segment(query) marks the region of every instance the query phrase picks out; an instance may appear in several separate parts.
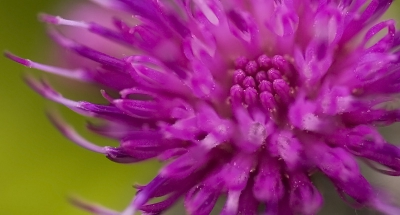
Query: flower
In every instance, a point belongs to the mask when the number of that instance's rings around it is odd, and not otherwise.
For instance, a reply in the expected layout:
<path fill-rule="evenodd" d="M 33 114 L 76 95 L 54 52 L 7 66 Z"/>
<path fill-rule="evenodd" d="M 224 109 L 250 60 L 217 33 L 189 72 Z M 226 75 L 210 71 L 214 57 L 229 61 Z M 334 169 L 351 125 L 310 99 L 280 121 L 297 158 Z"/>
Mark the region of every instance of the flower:
<path fill-rule="evenodd" d="M 39 17 L 46 23 L 82 28 L 137 51 L 137 55 L 113 57 L 67 38 L 54 29 L 50 29 L 50 36 L 65 49 L 96 62 L 98 66 L 71 70 L 41 64 L 6 53 L 7 57 L 26 66 L 67 77 L 99 84 L 110 91 L 119 91 L 119 96 L 115 98 L 105 91 L 100 91 L 109 104 L 96 104 L 85 101 L 75 101 L 65 98 L 54 90 L 45 82 L 28 77 L 27 82 L 33 89 L 46 98 L 62 104 L 83 115 L 103 119 L 105 124 L 89 124 L 88 128 L 94 132 L 120 141 L 120 147 L 100 147 L 82 138 L 70 127 L 56 118 L 52 118 L 55 124 L 64 135 L 84 148 L 106 155 L 110 160 L 121 163 L 134 163 L 149 159 L 158 159 L 167 163 L 153 180 L 145 186 L 137 186 L 138 192 L 132 202 L 121 214 L 131 215 L 140 210 L 148 214 L 161 214 L 183 196 L 188 214 L 199 215 L 209 214 L 220 196 L 226 195 L 227 199 L 221 214 L 257 214 L 260 205 L 264 205 L 267 214 L 316 214 L 323 203 L 323 198 L 309 178 L 316 172 L 320 172 L 330 179 L 343 199 L 351 198 L 359 205 L 371 207 L 386 214 L 400 214 L 399 210 L 388 202 L 386 198 L 363 177 L 355 159 L 363 159 L 373 168 L 382 173 L 395 176 L 400 176 L 400 149 L 384 140 L 377 131 L 377 127 L 389 125 L 400 120 L 400 110 L 393 105 L 400 89 L 399 55 L 400 33 L 396 31 L 394 20 L 377 21 L 391 4 L 391 0 L 338 0 L 334 1 L 318 0 L 194 0 L 178 1 L 134 0 L 93 0 L 101 5 L 133 14 L 141 23 L 134 26 L 115 17 L 113 29 L 91 22 L 76 21 L 44 14 Z M 79 202 L 80 206 L 96 214 L 120 214 L 103 208 Z M 160 197 L 161 201 L 153 204 L 148 201 Z M 376 164 L 386 167 L 381 170 Z"/>

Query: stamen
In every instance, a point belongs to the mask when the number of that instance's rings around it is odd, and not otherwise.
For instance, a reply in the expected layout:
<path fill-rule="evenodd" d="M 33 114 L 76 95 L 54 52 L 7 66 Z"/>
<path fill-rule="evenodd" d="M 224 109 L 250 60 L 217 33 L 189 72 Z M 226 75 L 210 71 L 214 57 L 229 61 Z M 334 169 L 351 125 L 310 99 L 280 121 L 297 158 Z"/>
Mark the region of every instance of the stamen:
<path fill-rule="evenodd" d="M 165 183 L 166 179 L 158 175 L 147 185 L 137 194 L 131 203 L 120 215 L 134 215 L 137 210 L 142 206 L 147 203 L 150 197 L 156 190 L 160 186 L 164 183 Z"/>
<path fill-rule="evenodd" d="M 101 89 L 100 92 L 104 99 L 105 98 L 108 102 L 112 103 L 114 99 L 115 98 L 113 98 L 103 89 Z"/>
<path fill-rule="evenodd" d="M 82 56 L 109 67 L 115 68 L 117 70 L 123 72 L 125 72 L 125 66 L 126 68 L 127 64 L 125 61 L 112 57 L 103 53 L 77 43 L 65 37 L 57 31 L 53 29 L 50 29 L 49 32 L 50 37 L 59 44 L 65 48 L 69 49 Z"/>
<path fill-rule="evenodd" d="M 135 117 L 142 118 L 149 118 L 154 115 L 157 114 L 157 110 L 159 107 L 158 103 L 151 101 L 134 100 L 128 99 L 116 99 L 112 102 L 116 107 L 124 112 L 128 115 Z"/>
<path fill-rule="evenodd" d="M 127 206 L 129 207 L 125 209 L 120 215 L 134 215 L 136 212 L 138 210 L 131 205 L 129 206 Z"/>
<path fill-rule="evenodd" d="M 48 31 L 49 36 L 56 42 L 63 47 L 70 49 L 70 48 L 74 47 L 76 43 L 69 39 L 68 39 L 65 37 L 63 35 L 53 28 L 50 28 Z"/>
<path fill-rule="evenodd" d="M 113 113 L 121 114 L 123 113 L 116 108 L 110 106 L 94 105 L 88 102 L 79 102 L 65 98 L 61 94 L 56 91 L 48 84 L 44 80 L 39 80 L 39 81 L 34 78 L 29 76 L 25 76 L 24 78 L 27 84 L 34 90 L 45 98 L 55 102 L 61 104 L 82 115 L 91 117 L 98 116 L 102 113 Z"/>
<path fill-rule="evenodd" d="M 383 174 L 391 176 L 400 176 L 400 171 L 396 170 L 388 170 L 380 168 L 370 161 L 366 159 L 362 160 L 370 167 L 374 170 L 375 170 Z"/>
<path fill-rule="evenodd" d="M 39 14 L 39 20 L 40 20 L 47 23 L 59 25 L 65 25 L 70 26 L 79 27 L 87 29 L 89 28 L 89 24 L 85 22 L 81 21 L 77 21 L 65 19 L 59 16 L 55 16 L 47 14 L 41 13 L 43 14 Z"/>
<path fill-rule="evenodd" d="M 37 81 L 39 80 L 37 80 L 31 76 L 25 76 L 24 79 L 27 84 L 34 90 L 45 98 L 49 99 L 50 100 L 64 105 L 72 109 L 78 107 L 78 102 L 67 99 L 62 96 L 43 80 Z"/>
<path fill-rule="evenodd" d="M 60 25 L 70 26 L 74 27 L 83 28 L 93 33 L 126 46 L 130 47 L 134 45 L 134 41 L 123 35 L 122 33 L 111 30 L 98 24 L 92 22 L 88 23 L 89 22 L 78 21 L 65 19 L 59 16 L 54 16 L 46 14 L 39 14 L 39 19 L 44 22 L 51 24 Z"/>
<path fill-rule="evenodd" d="M 237 214 L 239 199 L 241 192 L 242 191 L 237 191 L 231 190 L 233 191 L 229 191 L 225 207 L 225 210 L 223 214 Z"/>
<path fill-rule="evenodd" d="M 76 197 L 70 197 L 69 199 L 72 204 L 82 209 L 94 214 L 99 215 L 118 215 L 118 212 L 113 210 L 111 210 L 100 205 L 99 205 L 89 202 L 86 201 Z"/>
<path fill-rule="evenodd" d="M 52 112 L 47 112 L 47 115 L 50 120 L 55 126 L 64 136 L 72 141 L 77 144 L 77 145 L 94 152 L 100 153 L 102 154 L 106 154 L 106 152 L 105 147 L 102 147 L 94 144 L 88 141 L 81 136 L 70 126 L 66 123 L 64 121 L 60 116 Z"/>
<path fill-rule="evenodd" d="M 194 2 L 198 5 L 199 9 L 203 12 L 204 16 L 213 24 L 217 26 L 219 25 L 219 19 L 213 10 L 207 4 L 207 3 L 202 0 L 194 0 Z"/>
<path fill-rule="evenodd" d="M 122 99 L 130 98 L 128 97 L 133 94 L 144 96 L 153 99 L 161 97 L 156 93 L 152 92 L 148 90 L 146 90 L 135 88 L 128 88 L 120 91 L 119 94 L 120 94 Z"/>
<path fill-rule="evenodd" d="M 4 52 L 5 56 L 10 59 L 27 67 L 36 69 L 53 74 L 65 77 L 82 81 L 91 81 L 88 76 L 85 70 L 81 69 L 66 69 L 58 67 L 42 64 L 26 59 L 21 58 L 9 52 Z"/>

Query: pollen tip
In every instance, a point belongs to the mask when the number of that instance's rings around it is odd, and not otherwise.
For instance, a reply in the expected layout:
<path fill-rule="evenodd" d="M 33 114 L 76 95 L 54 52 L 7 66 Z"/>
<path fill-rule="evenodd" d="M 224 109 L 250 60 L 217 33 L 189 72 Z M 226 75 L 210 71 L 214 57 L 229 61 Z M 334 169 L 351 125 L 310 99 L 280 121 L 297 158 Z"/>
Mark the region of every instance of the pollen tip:
<path fill-rule="evenodd" d="M 105 98 L 108 102 L 113 103 L 113 99 L 114 100 L 104 89 L 101 89 L 100 92 L 104 99 Z"/>
<path fill-rule="evenodd" d="M 5 51 L 4 54 L 4 56 L 11 60 L 28 67 L 31 67 L 32 65 L 32 61 L 27 59 L 22 58 L 15 55 L 8 51 Z"/>
<path fill-rule="evenodd" d="M 59 24 L 60 18 L 61 17 L 50 15 L 45 13 L 42 13 L 38 14 L 38 19 L 43 22 L 51 24 Z"/>

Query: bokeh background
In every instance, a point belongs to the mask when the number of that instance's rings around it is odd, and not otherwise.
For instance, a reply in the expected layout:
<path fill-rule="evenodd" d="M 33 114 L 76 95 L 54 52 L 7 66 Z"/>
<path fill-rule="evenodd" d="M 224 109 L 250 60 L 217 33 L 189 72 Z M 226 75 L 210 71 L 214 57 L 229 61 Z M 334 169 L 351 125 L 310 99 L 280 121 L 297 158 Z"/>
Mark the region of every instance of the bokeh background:
<path fill-rule="evenodd" d="M 86 120 L 68 110 L 43 99 L 27 87 L 21 77 L 27 73 L 39 76 L 40 72 L 20 66 L 0 56 L 0 98 L 1 102 L 0 123 L 0 214 L 15 215 L 30 214 L 53 215 L 82 215 L 86 213 L 70 205 L 66 198 L 71 195 L 75 195 L 98 202 L 113 208 L 121 209 L 128 204 L 135 192 L 132 186 L 135 183 L 144 183 L 152 178 L 157 172 L 157 163 L 147 163 L 143 165 L 121 165 L 111 162 L 103 156 L 84 150 L 65 139 L 48 121 L 45 115 L 45 109 L 56 109 L 86 137 L 94 142 L 105 145 L 114 145 L 116 143 L 92 136 L 84 129 Z M 0 0 L 0 50 L 9 50 L 20 56 L 28 57 L 33 60 L 56 65 L 56 58 L 65 55 L 61 49 L 59 55 L 54 55 L 55 47 L 46 34 L 46 26 L 38 21 L 37 16 L 38 12 L 46 12 L 52 14 L 66 13 L 75 4 L 85 2 L 85 0 L 77 1 L 44 0 L 37 1 L 22 0 Z M 71 81 L 63 82 L 53 77 L 45 76 L 66 96 L 78 100 L 88 98 L 94 101 L 100 101 L 99 91 L 93 87 L 89 89 L 80 83 Z"/>
<path fill-rule="evenodd" d="M 85 137 L 101 145 L 114 145 L 117 144 L 94 136 L 85 131 L 84 127 L 86 120 L 60 106 L 44 100 L 26 86 L 21 77 L 27 73 L 39 76 L 40 72 L 23 67 L 0 56 L 0 202 L 0 214 L 15 215 L 29 214 L 52 215 L 82 215 L 86 213 L 68 204 L 68 196 L 75 195 L 117 209 L 121 209 L 129 203 L 135 192 L 132 186 L 135 183 L 144 183 L 148 181 L 155 175 L 160 164 L 156 162 L 151 162 L 135 165 L 122 165 L 111 162 L 102 156 L 82 149 L 65 139 L 48 121 L 44 113 L 46 109 L 58 109 L 68 121 L 78 129 Z M 45 25 L 37 21 L 37 13 L 44 12 L 55 14 L 66 14 L 72 5 L 86 1 L 58 0 L 0 0 L 0 50 L 9 50 L 18 55 L 37 61 L 55 65 L 58 57 L 65 56 L 61 49 L 60 55 L 54 54 L 56 49 L 46 35 L 45 30 Z M 65 82 L 50 76 L 45 76 L 61 91 L 68 97 L 76 100 L 88 98 L 92 101 L 100 101 L 99 91 L 95 87 L 85 88 L 83 84 L 70 81 Z M 326 184 L 326 180 L 318 180 L 318 186 L 322 187 L 324 196 L 328 198 L 326 206 L 320 214 L 377 214 L 369 210 L 354 210 L 344 205 L 334 191 L 332 186 Z M 365 171 L 369 178 L 375 184 L 383 186 L 394 192 L 394 199 L 400 204 L 400 178 L 392 178 Z M 395 125 L 381 130 L 389 140 L 400 143 L 399 126 Z M 400 19 L 400 3 L 397 1 L 386 16 Z M 170 214 L 185 214 L 178 208 L 170 212 Z M 123 49 L 121 54 L 128 54 Z"/>

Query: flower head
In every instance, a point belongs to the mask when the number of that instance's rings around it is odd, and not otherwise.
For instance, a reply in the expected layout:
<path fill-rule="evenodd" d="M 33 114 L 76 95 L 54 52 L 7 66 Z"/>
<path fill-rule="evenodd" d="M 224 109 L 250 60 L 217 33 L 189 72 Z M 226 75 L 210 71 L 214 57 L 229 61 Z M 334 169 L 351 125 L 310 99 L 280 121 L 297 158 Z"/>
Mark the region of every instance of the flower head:
<path fill-rule="evenodd" d="M 44 82 L 27 78 L 28 84 L 44 97 L 62 104 L 83 115 L 103 119 L 104 123 L 100 125 L 89 124 L 88 128 L 94 132 L 120 141 L 120 147 L 100 147 L 85 140 L 67 125 L 53 118 L 56 125 L 64 135 L 84 148 L 106 155 L 112 162 L 133 163 L 149 159 L 158 159 L 167 163 L 153 180 L 145 186 L 136 186 L 139 191 L 132 202 L 121 214 L 131 215 L 140 210 L 148 214 L 161 214 L 183 196 L 186 209 L 190 215 L 209 215 L 220 195 L 226 195 L 227 199 L 221 214 L 257 214 L 260 205 L 265 205 L 267 214 L 316 214 L 322 205 L 322 196 L 310 180 L 312 173 L 321 172 L 330 179 L 344 199 L 350 197 L 358 204 L 368 206 L 387 214 L 400 214 L 399 210 L 389 205 L 361 174 L 356 159 L 363 159 L 375 169 L 385 174 L 396 176 L 400 175 L 400 149 L 384 140 L 375 129 L 379 126 L 385 126 L 400 120 L 400 110 L 391 106 L 400 91 L 399 51 L 400 37 L 393 20 L 377 21 L 390 5 L 391 0 L 337 0 L 333 1 L 319 0 L 184 0 L 167 1 L 145 0 L 93 0 L 101 5 L 133 14 L 141 24 L 131 25 L 129 20 L 114 19 L 114 28 L 107 28 L 98 23 L 69 20 L 49 15 L 40 15 L 42 21 L 52 24 L 81 28 L 132 49 L 139 54 L 127 56 L 111 56 L 69 39 L 52 28 L 49 35 L 62 47 L 97 63 L 95 67 L 88 67 L 71 70 L 41 64 L 6 53 L 7 57 L 26 66 L 67 77 L 98 84 L 110 90 L 119 92 L 119 97 L 112 97 L 105 90 L 100 91 L 109 104 L 96 104 L 85 101 L 75 101 L 65 98 Z M 77 203 L 95 214 L 119 214 L 111 210 Z M 164 199 L 157 203 L 148 203 L 159 196 Z M 379 169 L 374 163 L 382 165 L 387 169 Z"/>

